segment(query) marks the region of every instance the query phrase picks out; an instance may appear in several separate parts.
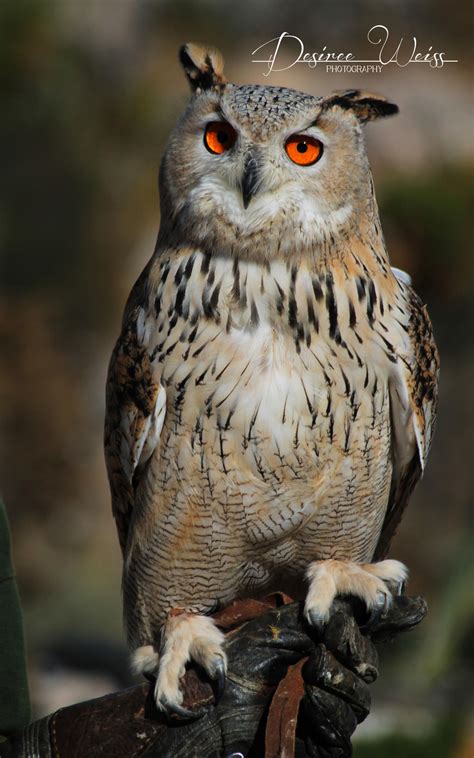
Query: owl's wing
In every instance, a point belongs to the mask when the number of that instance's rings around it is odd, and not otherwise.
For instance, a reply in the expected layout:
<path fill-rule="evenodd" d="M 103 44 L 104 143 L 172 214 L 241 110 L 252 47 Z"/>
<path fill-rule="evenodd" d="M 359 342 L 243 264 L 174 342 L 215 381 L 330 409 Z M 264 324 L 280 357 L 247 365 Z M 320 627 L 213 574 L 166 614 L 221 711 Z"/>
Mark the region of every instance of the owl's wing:
<path fill-rule="evenodd" d="M 389 503 L 380 538 L 374 556 L 375 561 L 386 555 L 409 498 L 424 470 L 434 430 L 437 409 L 439 358 L 427 310 L 412 288 L 408 274 L 393 269 L 399 285 L 401 311 L 407 315 L 403 322 L 404 342 L 397 350 L 399 360 L 396 365 L 396 370 L 390 385 L 390 400 L 394 465 Z"/>
<path fill-rule="evenodd" d="M 144 287 L 144 277 L 140 278 L 132 292 L 126 307 L 121 333 L 114 348 L 109 367 L 106 391 L 106 410 L 104 444 L 106 462 L 112 498 L 112 506 L 122 551 L 125 552 L 129 523 L 134 503 L 136 487 L 144 466 L 158 444 L 166 412 L 166 391 L 155 378 L 146 344 L 147 334 L 140 322 L 144 312 L 139 304 Z"/>

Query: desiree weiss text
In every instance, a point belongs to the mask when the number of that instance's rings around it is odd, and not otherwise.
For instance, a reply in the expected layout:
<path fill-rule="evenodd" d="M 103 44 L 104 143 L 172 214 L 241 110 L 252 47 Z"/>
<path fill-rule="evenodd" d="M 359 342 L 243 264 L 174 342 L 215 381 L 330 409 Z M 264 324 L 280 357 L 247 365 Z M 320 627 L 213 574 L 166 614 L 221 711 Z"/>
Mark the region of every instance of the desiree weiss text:
<path fill-rule="evenodd" d="M 280 72 L 288 69 L 299 63 L 305 64 L 310 68 L 315 68 L 321 64 L 326 64 L 326 71 L 333 73 L 347 72 L 356 73 L 379 73 L 383 67 L 391 64 L 403 68 L 411 64 L 426 64 L 433 68 L 440 68 L 449 63 L 457 63 L 457 60 L 447 59 L 445 52 L 433 51 L 433 45 L 424 52 L 419 52 L 417 38 L 406 40 L 402 37 L 398 42 L 392 43 L 388 28 L 383 25 L 375 25 L 367 32 L 367 38 L 370 43 L 378 48 L 378 56 L 374 59 L 357 59 L 355 53 L 328 51 L 325 45 L 320 52 L 306 52 L 304 42 L 298 37 L 285 32 L 259 46 L 252 53 L 254 63 L 266 64 L 268 70 L 263 74 L 267 76 L 273 71 Z"/>

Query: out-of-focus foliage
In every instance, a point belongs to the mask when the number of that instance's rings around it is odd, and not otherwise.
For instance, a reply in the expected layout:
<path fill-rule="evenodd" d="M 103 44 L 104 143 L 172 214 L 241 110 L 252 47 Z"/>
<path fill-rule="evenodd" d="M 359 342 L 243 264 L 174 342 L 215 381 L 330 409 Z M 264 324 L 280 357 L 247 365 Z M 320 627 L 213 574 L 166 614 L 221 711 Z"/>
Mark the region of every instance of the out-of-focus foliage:
<path fill-rule="evenodd" d="M 400 736 L 398 733 L 394 733 L 375 741 L 362 741 L 356 744 L 353 758 L 447 758 L 455 755 L 455 751 L 459 744 L 459 736 L 462 730 L 456 713 L 450 718 L 441 719 L 434 729 L 427 735 Z"/>
<path fill-rule="evenodd" d="M 400 529 L 391 554 L 407 562 L 412 572 L 411 591 L 427 594 L 433 611 L 419 632 L 387 653 L 376 699 L 389 700 L 395 690 L 401 701 L 434 702 L 438 709 L 454 695 L 468 703 L 463 672 L 472 660 L 472 623 L 462 587 L 472 488 L 469 475 L 472 440 L 473 299 L 472 208 L 473 151 L 466 150 L 472 121 L 469 111 L 468 57 L 471 39 L 468 0 L 457 3 L 455 15 L 444 0 L 409 2 L 301 2 L 296 5 L 278 0 L 236 3 L 226 0 L 86 0 L 0 0 L 0 162 L 1 335 L 4 369 L 0 377 L 2 417 L 1 485 L 12 524 L 14 554 L 24 605 L 32 668 L 41 649 L 56 637 L 77 634 L 120 637 L 120 556 L 111 515 L 101 446 L 106 368 L 127 293 L 151 253 L 158 224 L 157 168 L 165 140 L 189 93 L 177 61 L 177 46 L 189 38 L 221 46 L 232 80 L 287 85 L 321 94 L 342 87 L 363 86 L 389 94 L 401 107 L 400 118 L 368 127 L 368 144 L 391 262 L 409 271 L 433 318 L 443 364 L 438 430 L 426 474 Z M 367 29 L 374 23 L 386 23 L 394 37 L 414 35 L 457 56 L 461 64 L 439 72 L 413 67 L 366 78 L 338 77 L 300 67 L 268 79 L 249 61 L 253 48 L 286 30 L 304 37 L 308 47 L 363 50 Z M 457 727 L 449 717 L 423 754 L 437 756 Z M 365 755 L 415 755 L 417 747 L 391 741 Z M 437 671 L 429 670 L 420 651 L 427 642 Z M 462 628 L 453 649 L 444 643 L 453 637 L 448 624 Z M 407 670 L 416 678 L 406 688 Z"/>
<path fill-rule="evenodd" d="M 126 60 L 112 60 L 81 40 L 68 39 L 53 3 L 35 0 L 5 1 L 0 4 L 0 62 L 3 90 L 0 132 L 2 151 L 1 241 L 4 252 L 3 283 L 7 292 L 32 295 L 41 292 L 61 308 L 63 330 L 93 328 L 98 314 L 102 318 L 109 312 L 114 298 L 109 276 L 115 268 L 116 258 L 132 247 L 135 239 L 129 221 L 131 213 L 138 222 L 140 209 L 147 221 L 156 199 L 153 187 L 144 186 L 144 164 L 149 161 L 157 163 L 161 139 L 160 128 L 163 112 L 158 114 L 155 85 L 144 73 L 139 82 L 129 74 Z M 163 98 L 159 106 L 166 112 L 166 102 Z"/>
<path fill-rule="evenodd" d="M 414 280 L 420 283 L 424 291 L 437 302 L 458 301 L 470 298 L 474 279 L 474 270 L 472 212 L 474 205 L 474 166 L 462 165 L 446 166 L 441 165 L 421 174 L 392 176 L 385 181 L 381 195 L 381 209 L 385 222 L 386 233 L 390 234 L 392 257 L 394 252 L 407 265 Z"/>
<path fill-rule="evenodd" d="M 130 282 L 125 260 L 140 234 L 151 223 L 157 207 L 155 180 L 162 126 L 154 82 L 146 75 L 131 78 L 124 59 L 111 60 L 84 40 L 71 40 L 53 3 L 34 0 L 0 2 L 0 66 L 3 88 L 0 140 L 2 147 L 2 189 L 0 199 L 0 231 L 3 296 L 0 318 L 5 368 L 0 384 L 4 399 L 2 481 L 16 535 L 17 559 L 25 597 L 55 582 L 57 573 L 71 552 L 82 549 L 94 526 L 93 514 L 105 491 L 97 492 L 97 463 L 93 462 L 100 444 L 104 363 L 111 342 L 106 327 L 115 320 Z M 165 96 L 159 106 L 166 112 Z"/>

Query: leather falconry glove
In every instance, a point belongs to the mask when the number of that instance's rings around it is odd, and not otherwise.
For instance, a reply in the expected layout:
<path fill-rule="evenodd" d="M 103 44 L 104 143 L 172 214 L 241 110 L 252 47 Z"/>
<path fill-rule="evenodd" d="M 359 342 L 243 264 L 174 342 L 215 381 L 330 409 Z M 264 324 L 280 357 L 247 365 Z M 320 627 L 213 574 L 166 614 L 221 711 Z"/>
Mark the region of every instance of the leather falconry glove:
<path fill-rule="evenodd" d="M 194 668 L 190 668 L 183 679 L 184 707 L 194 711 L 195 720 L 182 720 L 157 712 L 153 698 L 153 686 L 146 684 L 62 709 L 30 726 L 16 738 L 0 746 L 0 758 L 98 758 L 103 756 L 153 758 L 278 758 L 283 755 L 301 758 L 341 758 L 352 755 L 351 735 L 370 710 L 369 686 L 378 675 L 378 659 L 375 643 L 389 639 L 419 623 L 427 612 L 423 598 L 395 597 L 390 608 L 368 625 L 362 604 L 354 598 L 335 601 L 330 620 L 322 631 L 314 631 L 303 618 L 301 603 L 287 603 L 285 596 L 275 595 L 264 601 L 250 600 L 238 601 L 214 616 L 216 623 L 227 631 L 226 649 L 228 668 L 224 692 L 218 700 L 206 677 Z"/>

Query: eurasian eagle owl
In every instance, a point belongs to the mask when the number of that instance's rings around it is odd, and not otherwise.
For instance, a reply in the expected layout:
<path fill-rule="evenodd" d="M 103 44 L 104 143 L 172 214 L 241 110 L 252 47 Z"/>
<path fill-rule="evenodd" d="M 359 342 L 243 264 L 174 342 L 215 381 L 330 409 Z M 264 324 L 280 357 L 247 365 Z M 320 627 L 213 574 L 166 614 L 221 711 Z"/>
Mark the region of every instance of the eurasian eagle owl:
<path fill-rule="evenodd" d="M 353 89 L 319 97 L 280 87 L 226 84 L 220 53 L 188 43 L 179 54 L 194 94 L 169 140 L 160 170 L 161 223 L 155 251 L 129 298 L 108 375 L 105 447 L 114 511 L 124 557 L 123 584 L 125 621 L 137 671 L 157 673 L 155 695 L 158 706 L 181 712 L 180 676 L 190 658 L 222 682 L 226 665 L 221 633 L 207 614 L 237 598 L 279 588 L 297 597 L 307 581 L 305 611 L 309 624 L 325 624 L 337 593 L 358 594 L 371 610 L 387 603 L 407 575 L 401 562 L 383 559 L 409 496 L 424 469 L 436 413 L 438 359 L 428 316 L 405 274 L 389 267 L 362 131 L 362 123 L 396 113 L 398 108 L 383 97 Z"/>

